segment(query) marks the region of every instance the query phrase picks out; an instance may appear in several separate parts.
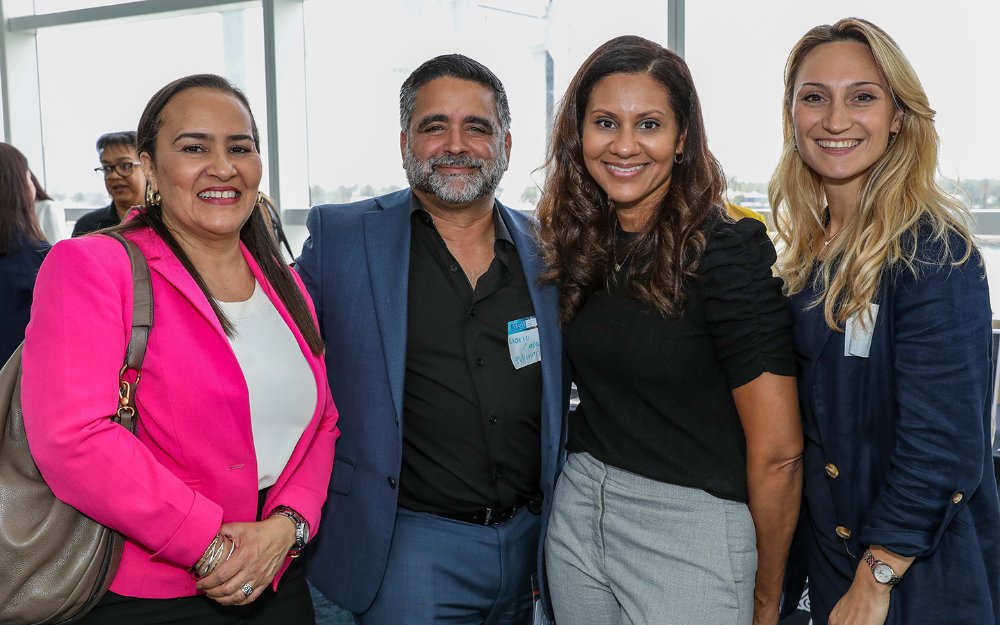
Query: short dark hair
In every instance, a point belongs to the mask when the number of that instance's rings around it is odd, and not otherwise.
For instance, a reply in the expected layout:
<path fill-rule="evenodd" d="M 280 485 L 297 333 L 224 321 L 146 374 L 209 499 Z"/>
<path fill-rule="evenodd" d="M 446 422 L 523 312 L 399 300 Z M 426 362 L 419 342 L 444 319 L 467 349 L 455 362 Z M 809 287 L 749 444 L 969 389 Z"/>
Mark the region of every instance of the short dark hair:
<path fill-rule="evenodd" d="M 403 83 L 400 90 L 400 122 L 402 131 L 408 131 L 416 101 L 417 94 L 423 86 L 438 78 L 447 77 L 470 81 L 485 86 L 493 91 L 502 135 L 510 130 L 511 118 L 507 97 L 502 83 L 493 72 L 479 62 L 460 54 L 446 54 L 428 60 L 415 69 Z"/>
<path fill-rule="evenodd" d="M 117 145 L 136 148 L 137 144 L 137 133 L 133 130 L 124 130 L 126 131 L 112 132 L 103 134 L 97 139 L 96 148 L 99 153 L 108 146 Z"/>

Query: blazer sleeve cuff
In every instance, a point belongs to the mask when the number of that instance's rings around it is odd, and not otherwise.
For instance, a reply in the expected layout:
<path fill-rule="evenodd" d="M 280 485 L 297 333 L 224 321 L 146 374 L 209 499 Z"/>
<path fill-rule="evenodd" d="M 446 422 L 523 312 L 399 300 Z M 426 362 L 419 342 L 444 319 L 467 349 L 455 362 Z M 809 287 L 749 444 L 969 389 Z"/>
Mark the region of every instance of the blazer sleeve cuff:
<path fill-rule="evenodd" d="M 217 534 L 222 524 L 222 507 L 199 493 L 192 491 L 194 496 L 188 513 L 170 538 L 152 557 L 153 561 L 167 562 L 187 567 L 193 566 L 203 554 L 205 550 Z"/>

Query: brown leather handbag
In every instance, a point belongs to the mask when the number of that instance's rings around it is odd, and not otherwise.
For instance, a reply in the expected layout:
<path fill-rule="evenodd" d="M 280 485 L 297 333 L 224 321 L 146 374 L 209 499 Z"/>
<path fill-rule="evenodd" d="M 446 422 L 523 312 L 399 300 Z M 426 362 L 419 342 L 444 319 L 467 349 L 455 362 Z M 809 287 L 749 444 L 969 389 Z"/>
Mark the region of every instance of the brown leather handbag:
<path fill-rule="evenodd" d="M 31 456 L 23 423 L 20 392 L 22 343 L 0 371 L 0 623 L 12 625 L 71 623 L 79 619 L 98 602 L 110 586 L 120 561 L 124 541 L 121 535 L 93 520 L 56 498 L 41 476 Z M 138 416 L 135 404 L 135 392 L 152 322 L 152 294 L 149 273 L 145 259 L 136 246 L 119 235 L 111 234 L 127 248 L 132 267 L 134 298 L 131 336 L 120 376 L 119 409 L 109 418 L 127 428 L 134 434 Z M 134 384 L 125 379 L 129 369 L 136 373 Z"/>

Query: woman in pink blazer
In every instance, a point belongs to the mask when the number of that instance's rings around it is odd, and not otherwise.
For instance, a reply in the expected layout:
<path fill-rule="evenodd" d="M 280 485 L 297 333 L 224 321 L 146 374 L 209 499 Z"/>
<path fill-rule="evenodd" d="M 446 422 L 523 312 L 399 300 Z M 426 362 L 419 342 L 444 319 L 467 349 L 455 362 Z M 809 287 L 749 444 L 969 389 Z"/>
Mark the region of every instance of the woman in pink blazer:
<path fill-rule="evenodd" d="M 138 124 L 138 149 L 147 180 L 146 207 L 137 207 L 117 230 L 138 245 L 150 267 L 154 304 L 153 325 L 137 391 L 138 429 L 135 436 L 106 417 L 114 411 L 121 365 L 130 331 L 133 291 L 129 261 L 120 243 L 100 234 L 63 242 L 54 248 L 40 270 L 24 351 L 23 398 L 25 425 L 33 455 L 44 478 L 59 498 L 126 536 L 125 551 L 109 592 L 83 623 L 253 623 L 314 621 L 308 589 L 295 556 L 317 529 L 333 463 L 337 413 L 329 394 L 320 339 L 310 301 L 296 275 L 286 267 L 261 215 L 257 194 L 262 170 L 257 129 L 245 96 L 220 76 L 198 75 L 175 80 L 152 97 Z"/>

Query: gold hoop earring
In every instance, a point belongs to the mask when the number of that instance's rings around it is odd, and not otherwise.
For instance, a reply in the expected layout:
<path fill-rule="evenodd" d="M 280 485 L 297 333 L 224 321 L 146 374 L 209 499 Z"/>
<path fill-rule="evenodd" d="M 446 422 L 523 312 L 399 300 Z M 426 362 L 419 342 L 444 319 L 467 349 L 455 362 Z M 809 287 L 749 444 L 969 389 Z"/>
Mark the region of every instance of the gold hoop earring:
<path fill-rule="evenodd" d="M 145 204 L 147 208 L 153 208 L 158 207 L 161 203 L 161 195 L 157 190 L 155 193 L 151 187 L 147 187 L 145 194 Z"/>

